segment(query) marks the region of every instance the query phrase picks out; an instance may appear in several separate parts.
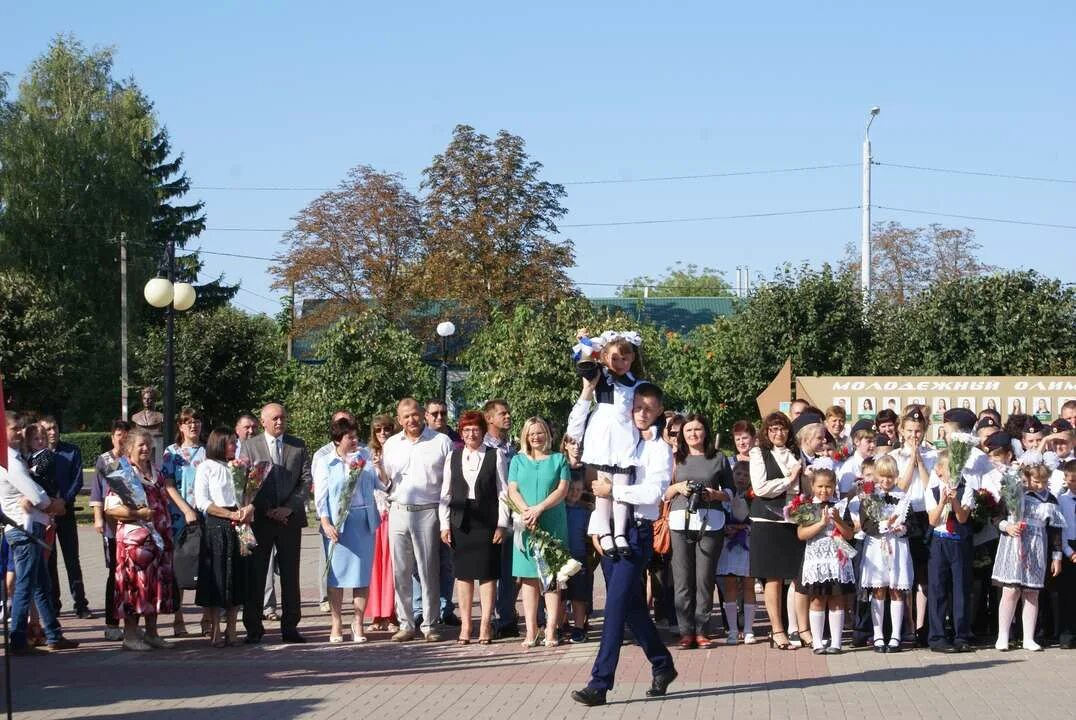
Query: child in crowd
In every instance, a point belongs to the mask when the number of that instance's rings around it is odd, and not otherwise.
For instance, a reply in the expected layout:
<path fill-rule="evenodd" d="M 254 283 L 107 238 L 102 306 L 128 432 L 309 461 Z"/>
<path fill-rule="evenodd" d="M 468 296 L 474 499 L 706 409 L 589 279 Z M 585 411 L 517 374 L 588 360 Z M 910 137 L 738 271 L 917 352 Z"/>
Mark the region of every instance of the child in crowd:
<path fill-rule="evenodd" d="M 743 644 L 753 644 L 755 640 L 753 629 L 755 610 L 754 578 L 750 574 L 749 549 L 750 536 L 749 493 L 751 487 L 749 463 L 738 463 L 732 470 L 734 489 L 732 499 L 726 503 L 728 519 L 724 527 L 725 543 L 717 563 L 716 575 L 724 578 L 724 609 L 728 631 L 727 644 L 734 645 L 739 641 L 738 618 L 738 599 L 743 601 Z"/>
<path fill-rule="evenodd" d="M 1051 577 L 1059 576 L 1062 568 L 1061 531 L 1065 524 L 1057 500 L 1047 489 L 1051 471 L 1043 464 L 1041 452 L 1027 449 L 1021 459 L 1020 474 L 1024 487 L 1015 489 L 1020 494 L 1015 503 L 1022 503 L 1022 508 L 1003 506 L 1003 518 L 998 525 L 1001 534 L 992 577 L 995 583 L 1003 588 L 999 611 L 998 637 L 995 647 L 1000 651 L 1008 651 L 1010 630 L 1018 599 L 1023 599 L 1022 623 L 1023 649 L 1040 652 L 1043 648 L 1033 639 L 1039 607 L 1039 594 L 1045 583 L 1048 556 Z M 1003 490 L 1003 497 L 1010 497 L 1008 490 Z"/>
<path fill-rule="evenodd" d="M 838 486 L 838 492 L 841 498 L 854 498 L 859 491 L 859 481 L 863 478 L 862 467 L 867 460 L 873 460 L 876 449 L 876 435 L 870 420 L 861 420 L 853 426 L 851 436 L 851 446 L 854 452 L 837 468 Z"/>
<path fill-rule="evenodd" d="M 583 462 L 595 467 L 599 478 L 606 478 L 614 487 L 629 485 L 633 477 L 633 454 L 640 437 L 631 417 L 635 388 L 641 380 L 642 367 L 640 350 L 641 338 L 638 333 L 607 331 L 598 338 L 588 338 L 586 329 L 580 329 L 577 334 L 578 343 L 572 348 L 578 375 L 590 382 L 598 381 L 594 392 L 595 408 L 588 418 L 583 438 Z M 603 554 L 616 558 L 630 553 L 627 537 L 631 506 L 626 503 L 614 503 L 611 498 L 596 498 L 592 520 L 595 524 L 592 534 L 597 535 Z"/>
<path fill-rule="evenodd" d="M 906 535 L 912 560 L 914 593 L 911 597 L 914 606 L 906 606 L 908 621 L 908 641 L 913 641 L 922 647 L 927 645 L 927 601 L 929 552 L 928 545 L 931 533 L 925 498 L 930 479 L 930 474 L 937 461 L 937 451 L 924 442 L 929 426 L 929 421 L 925 413 L 917 408 L 901 419 L 899 429 L 903 442 L 900 448 L 889 453 L 898 466 L 898 488 L 907 494 L 909 501 L 909 510 L 905 519 Z M 953 413 L 963 414 L 965 422 L 975 423 L 975 415 L 966 409 L 949 410 L 942 418 L 951 417 Z"/>
<path fill-rule="evenodd" d="M 587 558 L 588 539 L 587 532 L 591 514 L 590 506 L 584 501 L 584 479 L 574 477 L 569 484 L 566 502 L 568 533 L 568 550 L 572 557 L 583 565 L 583 569 L 568 579 L 565 598 L 570 604 L 573 626 L 569 631 L 569 640 L 574 643 L 585 642 L 587 638 L 588 617 L 592 606 L 593 574 Z"/>
<path fill-rule="evenodd" d="M 874 463 L 874 486 L 864 485 L 858 512 L 859 524 L 866 536 L 863 546 L 859 588 L 871 593 L 870 612 L 873 628 L 873 646 L 876 652 L 900 652 L 901 628 L 904 617 L 904 594 L 911 588 L 913 580 L 913 567 L 904 523 L 909 507 L 909 499 L 906 493 L 897 488 L 898 468 L 896 461 L 887 455 Z M 890 637 L 887 645 L 884 633 L 885 605 L 888 597 L 890 608 Z"/>
<path fill-rule="evenodd" d="M 928 565 L 929 648 L 940 653 L 970 652 L 972 640 L 969 615 L 972 560 L 970 513 L 974 506 L 974 488 L 961 477 L 954 488 L 950 486 L 949 454 L 948 449 L 938 452 L 933 481 L 925 496 L 925 504 L 932 531 Z M 953 639 L 947 638 L 945 622 L 947 609 L 952 613 Z"/>
<path fill-rule="evenodd" d="M 1065 480 L 1065 488 L 1058 498 L 1059 505 L 1065 524 L 1062 535 L 1061 551 L 1063 558 L 1059 592 L 1060 598 L 1059 606 L 1060 612 L 1059 642 L 1062 649 L 1076 649 L 1076 460 L 1068 460 L 1061 467 Z"/>
<path fill-rule="evenodd" d="M 833 470 L 816 463 L 811 477 L 812 503 L 818 507 L 817 521 L 797 528 L 798 538 L 806 543 L 802 568 L 800 590 L 810 597 L 809 619 L 814 654 L 840 654 L 844 617 L 844 596 L 854 592 L 855 575 L 847 541 L 852 537 L 854 530 L 846 515 L 848 501 L 838 501 L 836 476 Z M 830 631 L 830 646 L 825 648 L 823 641 L 827 611 Z"/>

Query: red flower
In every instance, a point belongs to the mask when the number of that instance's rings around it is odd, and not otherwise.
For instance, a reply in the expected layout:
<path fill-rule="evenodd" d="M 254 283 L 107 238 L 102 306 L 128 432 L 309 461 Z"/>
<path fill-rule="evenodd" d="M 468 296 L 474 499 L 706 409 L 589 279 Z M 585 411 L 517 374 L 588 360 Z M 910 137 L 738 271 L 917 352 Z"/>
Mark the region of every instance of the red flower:
<path fill-rule="evenodd" d="M 869 494 L 873 494 L 875 487 L 873 481 L 866 480 L 862 482 L 862 489 L 864 493 Z"/>
<path fill-rule="evenodd" d="M 748 488 L 748 489 L 745 495 L 746 499 L 750 501 L 750 500 L 754 500 L 756 497 L 755 493 L 752 488 Z"/>
<path fill-rule="evenodd" d="M 349 469 L 353 471 L 361 471 L 364 467 L 366 462 L 364 458 L 358 457 L 350 463 Z"/>

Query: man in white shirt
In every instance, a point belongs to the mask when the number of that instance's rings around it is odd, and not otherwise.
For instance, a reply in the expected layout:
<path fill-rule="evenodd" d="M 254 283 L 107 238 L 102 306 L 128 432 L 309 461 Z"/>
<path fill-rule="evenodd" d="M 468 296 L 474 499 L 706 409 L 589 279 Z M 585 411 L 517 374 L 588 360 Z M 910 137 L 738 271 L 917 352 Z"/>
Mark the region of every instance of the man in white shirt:
<path fill-rule="evenodd" d="M 60 650 L 78 647 L 78 643 L 63 637 L 51 596 L 51 585 L 43 541 L 50 514 L 59 514 L 65 511 L 65 504 L 62 498 L 53 499 L 32 479 L 18 451 L 25 422 L 15 412 L 5 411 L 8 451 L 6 462 L 7 469 L 0 468 L 0 509 L 16 526 L 5 526 L 5 536 L 11 552 L 10 562 L 15 574 L 15 588 L 9 601 L 11 624 L 8 641 L 11 654 L 32 655 L 39 651 L 27 644 L 27 628 L 31 601 L 36 605 L 49 650 Z"/>
<path fill-rule="evenodd" d="M 405 398 L 398 403 L 396 420 L 403 429 L 385 442 L 382 454 L 383 481 L 390 486 L 390 540 L 395 588 L 395 603 L 400 629 L 391 639 L 397 643 L 415 639 L 415 619 L 412 607 L 413 573 L 417 571 L 421 583 L 424 608 L 439 607 L 439 548 L 441 527 L 439 519 L 439 506 L 448 501 L 442 498 L 445 462 L 452 449 L 452 442 L 447 436 L 425 426 L 422 408 L 414 398 Z M 434 613 L 428 611 L 423 618 L 422 631 L 428 643 L 441 640 L 441 634 L 434 629 Z"/>
<path fill-rule="evenodd" d="M 663 414 L 663 395 L 658 387 L 648 382 L 636 386 L 633 404 L 633 420 L 642 435 L 635 451 L 636 470 L 634 484 L 614 487 L 607 480 L 593 482 L 592 489 L 596 497 L 607 497 L 634 506 L 634 515 L 628 538 L 630 553 L 614 560 L 604 556 L 602 566 L 606 581 L 606 603 L 601 641 L 588 686 L 572 693 L 573 700 L 588 706 L 605 705 L 607 692 L 612 689 L 626 624 L 652 665 L 652 685 L 646 696 L 664 696 L 669 685 L 677 676 L 671 655 L 661 640 L 650 616 L 642 590 L 642 580 L 653 551 L 653 521 L 659 517 L 661 499 L 669 485 L 673 467 L 672 449 L 661 438 L 660 429 L 653 425 Z M 584 388 L 569 418 L 567 434 L 581 441 L 597 378 L 592 381 L 583 380 Z"/>

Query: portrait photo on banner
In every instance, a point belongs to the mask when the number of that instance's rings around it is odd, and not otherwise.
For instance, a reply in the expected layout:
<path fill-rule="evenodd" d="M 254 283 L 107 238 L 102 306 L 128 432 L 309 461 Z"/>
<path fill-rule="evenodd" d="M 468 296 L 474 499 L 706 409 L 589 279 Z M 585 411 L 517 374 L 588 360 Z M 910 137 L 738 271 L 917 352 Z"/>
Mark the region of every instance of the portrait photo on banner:
<path fill-rule="evenodd" d="M 1001 411 L 1001 399 L 997 396 L 987 396 L 983 398 L 983 409 L 996 411 L 1000 413 Z"/>
<path fill-rule="evenodd" d="M 1033 415 L 1041 422 L 1050 422 L 1052 419 L 1052 413 L 1050 405 L 1050 398 L 1043 396 L 1036 396 L 1032 398 Z"/>
<path fill-rule="evenodd" d="M 956 407 L 957 407 L 969 410 L 973 412 L 978 412 L 978 408 L 976 406 L 976 398 L 968 396 L 958 396 Z"/>
<path fill-rule="evenodd" d="M 933 409 L 931 418 L 933 422 L 941 422 L 945 412 L 949 411 L 950 403 L 950 398 L 946 396 L 937 397 L 937 396 L 932 399 L 932 405 Z"/>
<path fill-rule="evenodd" d="M 1022 397 L 1018 397 L 1008 396 L 1005 403 L 1007 410 L 1007 415 L 1020 414 L 1024 414 L 1026 411 L 1026 399 Z"/>
<path fill-rule="evenodd" d="M 858 404 L 857 415 L 858 419 L 875 419 L 877 411 L 875 404 L 875 397 L 861 396 L 858 400 Z"/>

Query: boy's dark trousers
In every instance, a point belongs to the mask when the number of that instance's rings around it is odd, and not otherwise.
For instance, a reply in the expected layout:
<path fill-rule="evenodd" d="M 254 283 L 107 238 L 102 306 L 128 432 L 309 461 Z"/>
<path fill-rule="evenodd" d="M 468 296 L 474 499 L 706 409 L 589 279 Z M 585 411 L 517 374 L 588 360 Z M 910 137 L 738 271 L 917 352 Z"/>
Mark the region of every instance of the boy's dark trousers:
<path fill-rule="evenodd" d="M 973 548 L 970 536 L 963 539 L 935 534 L 931 542 L 928 566 L 928 585 L 929 645 L 933 648 L 949 644 L 945 631 L 946 608 L 951 605 L 953 633 L 953 643 L 970 645 L 973 639 L 970 628 L 970 596 Z"/>
<path fill-rule="evenodd" d="M 1059 578 L 1059 632 L 1058 639 L 1061 647 L 1069 649 L 1076 648 L 1076 564 L 1066 557 L 1063 561 L 1062 572 Z"/>

